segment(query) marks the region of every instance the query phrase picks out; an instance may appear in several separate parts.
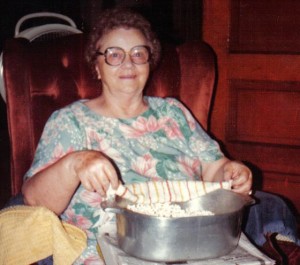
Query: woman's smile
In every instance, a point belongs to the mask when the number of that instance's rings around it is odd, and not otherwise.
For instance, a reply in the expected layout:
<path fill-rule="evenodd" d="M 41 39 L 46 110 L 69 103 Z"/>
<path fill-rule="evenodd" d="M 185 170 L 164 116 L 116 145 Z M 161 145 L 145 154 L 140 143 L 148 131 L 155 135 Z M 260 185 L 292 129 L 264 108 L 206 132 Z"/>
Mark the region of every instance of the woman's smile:
<path fill-rule="evenodd" d="M 127 74 L 123 75 L 120 75 L 119 78 L 125 80 L 133 80 L 137 77 L 136 76 L 135 74 Z"/>

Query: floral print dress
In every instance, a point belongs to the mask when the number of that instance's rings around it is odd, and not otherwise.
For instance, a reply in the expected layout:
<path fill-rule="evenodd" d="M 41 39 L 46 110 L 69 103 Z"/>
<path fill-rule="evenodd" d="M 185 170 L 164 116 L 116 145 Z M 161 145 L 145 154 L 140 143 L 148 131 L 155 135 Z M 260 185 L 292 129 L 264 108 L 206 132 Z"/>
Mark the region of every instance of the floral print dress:
<path fill-rule="evenodd" d="M 66 107 L 53 113 L 47 122 L 37 148 L 33 163 L 25 177 L 30 177 L 68 153 L 79 150 L 97 150 L 103 152 L 114 161 L 125 184 L 155 180 L 201 179 L 201 161 L 214 161 L 223 157 L 218 144 L 208 136 L 184 105 L 174 98 L 144 97 L 150 107 L 138 117 L 127 119 L 120 119 L 105 117 L 95 113 L 84 104 L 84 100 L 77 101 Z M 79 186 L 66 210 L 61 214 L 61 219 L 77 226 L 86 231 L 88 238 L 88 246 L 74 264 L 101 264 L 96 249 L 97 242 L 95 236 L 101 217 L 99 213 L 101 198 L 96 192 L 90 192 Z"/>

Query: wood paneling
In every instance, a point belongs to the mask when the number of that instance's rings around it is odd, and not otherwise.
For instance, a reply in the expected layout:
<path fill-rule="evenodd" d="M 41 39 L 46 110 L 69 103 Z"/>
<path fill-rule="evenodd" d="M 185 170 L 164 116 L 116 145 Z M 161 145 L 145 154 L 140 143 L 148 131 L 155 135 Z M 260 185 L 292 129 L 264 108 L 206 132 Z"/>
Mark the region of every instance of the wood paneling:
<path fill-rule="evenodd" d="M 300 28 L 299 11 L 300 13 L 300 1 L 290 0 L 273 0 L 269 1 L 253 0 L 241 0 L 237 1 L 231 1 L 231 17 L 230 52 L 249 53 L 300 53 L 300 34 L 298 30 L 294 30 Z"/>
<path fill-rule="evenodd" d="M 263 172 L 265 171 L 278 173 L 278 175 L 289 175 L 289 179 L 295 182 L 300 182 L 300 171 L 299 164 L 300 148 L 286 148 L 286 146 L 275 146 L 261 143 L 261 144 L 254 143 L 236 142 L 228 142 L 226 146 L 230 151 L 231 155 L 244 161 L 247 161 L 259 168 Z"/>
<path fill-rule="evenodd" d="M 300 147 L 300 82 L 285 82 L 263 81 L 231 80 L 230 85 L 230 93 L 229 116 L 227 130 L 227 137 L 229 141 L 239 141 L 261 143 L 275 145 L 290 145 L 294 147 Z"/>
<path fill-rule="evenodd" d="M 246 162 L 253 169 L 255 186 L 267 191 L 278 194 L 290 200 L 300 214 L 300 77 L 299 73 L 300 65 L 300 1 L 290 0 L 204 0 L 204 26 L 203 30 L 204 38 L 213 48 L 217 54 L 218 68 L 218 81 L 211 118 L 211 132 L 221 142 L 223 147 L 232 158 Z"/>
<path fill-rule="evenodd" d="M 300 149 L 296 147 L 280 145 L 275 145 L 262 143 L 240 142 L 227 142 L 226 147 L 229 151 L 231 156 L 248 163 L 252 169 L 254 174 L 254 189 L 258 189 L 282 195 L 293 203 L 295 208 L 300 212 L 300 193 L 298 192 L 300 189 L 300 169 L 299 165 Z"/>
<path fill-rule="evenodd" d="M 299 194 L 300 187 L 299 174 L 298 176 L 288 175 L 285 173 L 282 174 L 274 172 L 265 171 L 263 177 L 264 181 L 263 182 L 263 186 L 262 186 L 265 191 L 277 194 L 280 194 L 289 201 L 293 203 L 292 207 L 296 207 L 295 210 L 299 212 L 300 212 L 300 192 Z"/>

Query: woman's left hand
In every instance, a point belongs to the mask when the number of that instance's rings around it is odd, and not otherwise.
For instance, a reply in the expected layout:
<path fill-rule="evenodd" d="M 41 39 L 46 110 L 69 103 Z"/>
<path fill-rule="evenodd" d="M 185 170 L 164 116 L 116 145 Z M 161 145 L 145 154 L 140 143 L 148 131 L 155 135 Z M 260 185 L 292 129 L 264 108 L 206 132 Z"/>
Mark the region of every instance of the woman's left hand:
<path fill-rule="evenodd" d="M 240 162 L 236 161 L 228 161 L 224 166 L 223 168 L 224 172 L 224 180 L 232 180 L 232 190 L 239 193 L 247 194 L 251 194 L 252 180 L 252 173 L 250 169 L 247 166 Z"/>

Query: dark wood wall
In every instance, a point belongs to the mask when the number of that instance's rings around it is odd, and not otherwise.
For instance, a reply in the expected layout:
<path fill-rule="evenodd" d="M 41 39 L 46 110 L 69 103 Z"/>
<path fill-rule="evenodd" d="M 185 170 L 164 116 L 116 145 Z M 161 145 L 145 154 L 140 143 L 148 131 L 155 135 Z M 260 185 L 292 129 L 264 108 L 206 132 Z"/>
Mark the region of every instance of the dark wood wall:
<path fill-rule="evenodd" d="M 253 168 L 256 185 L 265 190 L 279 194 L 291 201 L 299 213 L 300 209 L 300 79 L 299 71 L 300 67 L 300 1 L 262 0 L 257 1 L 249 0 L 226 0 L 222 1 L 214 0 L 205 0 L 204 5 L 204 37 L 216 50 L 218 58 L 219 78 L 212 117 L 211 130 L 223 143 L 230 156 L 245 161 Z"/>

